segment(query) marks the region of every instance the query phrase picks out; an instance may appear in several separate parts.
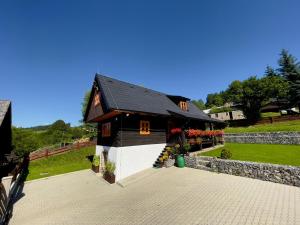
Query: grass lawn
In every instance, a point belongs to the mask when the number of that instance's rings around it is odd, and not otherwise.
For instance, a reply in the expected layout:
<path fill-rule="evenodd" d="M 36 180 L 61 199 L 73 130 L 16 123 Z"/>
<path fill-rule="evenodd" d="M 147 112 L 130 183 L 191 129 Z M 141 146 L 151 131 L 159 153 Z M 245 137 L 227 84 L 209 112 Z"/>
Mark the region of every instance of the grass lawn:
<path fill-rule="evenodd" d="M 293 121 L 281 122 L 270 124 L 264 124 L 251 126 L 245 127 L 229 127 L 225 128 L 225 132 L 228 133 L 233 133 L 252 132 L 267 132 L 286 131 L 300 131 L 300 120 L 295 120 Z"/>
<path fill-rule="evenodd" d="M 91 168 L 91 163 L 86 157 L 95 153 L 95 146 L 91 147 L 86 147 L 81 149 L 58 155 L 52 156 L 42 159 L 31 161 L 29 165 L 29 172 L 27 180 L 31 180 L 51 176 L 71 172 Z"/>
<path fill-rule="evenodd" d="M 232 157 L 231 159 L 235 160 L 250 161 L 257 162 L 261 162 L 287 165 L 300 166 L 300 145 L 282 145 L 260 144 L 244 144 L 230 143 L 226 143 L 225 147 L 229 149 L 232 153 Z M 212 156 L 219 157 L 221 152 L 222 147 L 208 152 L 200 153 L 200 155 L 205 156 Z"/>
<path fill-rule="evenodd" d="M 261 117 L 272 117 L 278 116 L 282 115 L 278 112 L 267 112 L 265 113 L 261 113 Z"/>

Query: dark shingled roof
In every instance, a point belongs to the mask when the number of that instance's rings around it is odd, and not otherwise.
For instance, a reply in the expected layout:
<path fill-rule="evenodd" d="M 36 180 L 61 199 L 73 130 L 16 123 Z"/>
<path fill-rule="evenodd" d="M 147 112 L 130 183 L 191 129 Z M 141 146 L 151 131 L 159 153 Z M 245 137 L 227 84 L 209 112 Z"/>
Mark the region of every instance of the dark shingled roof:
<path fill-rule="evenodd" d="M 125 82 L 101 75 L 97 74 L 95 78 L 98 84 L 100 91 L 103 96 L 108 109 L 111 110 L 121 110 L 150 113 L 164 115 L 168 116 L 175 115 L 195 119 L 208 121 L 213 122 L 222 122 L 222 121 L 210 118 L 210 117 L 200 110 L 190 101 L 188 101 L 188 110 L 187 112 L 180 109 L 166 94 L 136 85 Z"/>
<path fill-rule="evenodd" d="M 10 105 L 10 101 L 4 100 L 0 100 L 0 127 L 8 110 Z"/>

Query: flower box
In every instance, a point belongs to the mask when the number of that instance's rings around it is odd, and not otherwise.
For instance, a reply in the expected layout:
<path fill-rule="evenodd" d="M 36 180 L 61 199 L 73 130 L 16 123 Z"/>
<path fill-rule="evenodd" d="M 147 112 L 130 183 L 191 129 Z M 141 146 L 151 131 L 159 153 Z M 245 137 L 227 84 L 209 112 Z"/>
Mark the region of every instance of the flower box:
<path fill-rule="evenodd" d="M 92 169 L 95 173 L 99 173 L 100 169 L 99 170 L 99 166 L 92 165 Z"/>
<path fill-rule="evenodd" d="M 110 173 L 105 172 L 103 176 L 104 179 L 111 184 L 115 183 L 115 175 Z"/>

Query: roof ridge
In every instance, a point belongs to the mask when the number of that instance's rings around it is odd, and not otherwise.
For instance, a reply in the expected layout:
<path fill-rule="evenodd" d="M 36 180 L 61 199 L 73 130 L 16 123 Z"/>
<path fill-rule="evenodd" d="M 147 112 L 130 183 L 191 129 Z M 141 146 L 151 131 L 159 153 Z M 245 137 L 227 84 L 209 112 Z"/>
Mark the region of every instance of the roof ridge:
<path fill-rule="evenodd" d="M 99 77 L 103 77 L 107 79 L 116 80 L 114 81 L 120 82 L 126 84 L 130 86 L 134 86 L 139 88 L 149 90 L 158 94 L 162 94 L 167 96 L 170 95 L 159 91 L 154 90 L 150 88 L 145 87 L 135 84 L 124 81 L 111 77 L 101 74 L 96 73 L 96 76 Z"/>

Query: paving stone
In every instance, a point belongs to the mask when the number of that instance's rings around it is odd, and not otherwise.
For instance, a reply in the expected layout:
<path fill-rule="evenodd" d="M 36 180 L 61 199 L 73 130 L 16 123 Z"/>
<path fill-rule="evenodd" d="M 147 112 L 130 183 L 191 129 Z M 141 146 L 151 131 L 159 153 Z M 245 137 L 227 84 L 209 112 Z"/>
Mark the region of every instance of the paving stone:
<path fill-rule="evenodd" d="M 116 184 L 110 185 L 92 172 L 87 170 L 69 174 L 31 182 L 25 184 L 23 197 L 15 203 L 10 225 L 137 225 L 141 224 L 152 225 L 191 225 L 250 224 L 254 225 L 267 224 L 296 225 L 300 224 L 300 188 L 286 185 L 224 174 L 220 174 L 188 168 L 180 168 L 173 167 L 166 169 L 162 169 L 123 188 Z"/>

